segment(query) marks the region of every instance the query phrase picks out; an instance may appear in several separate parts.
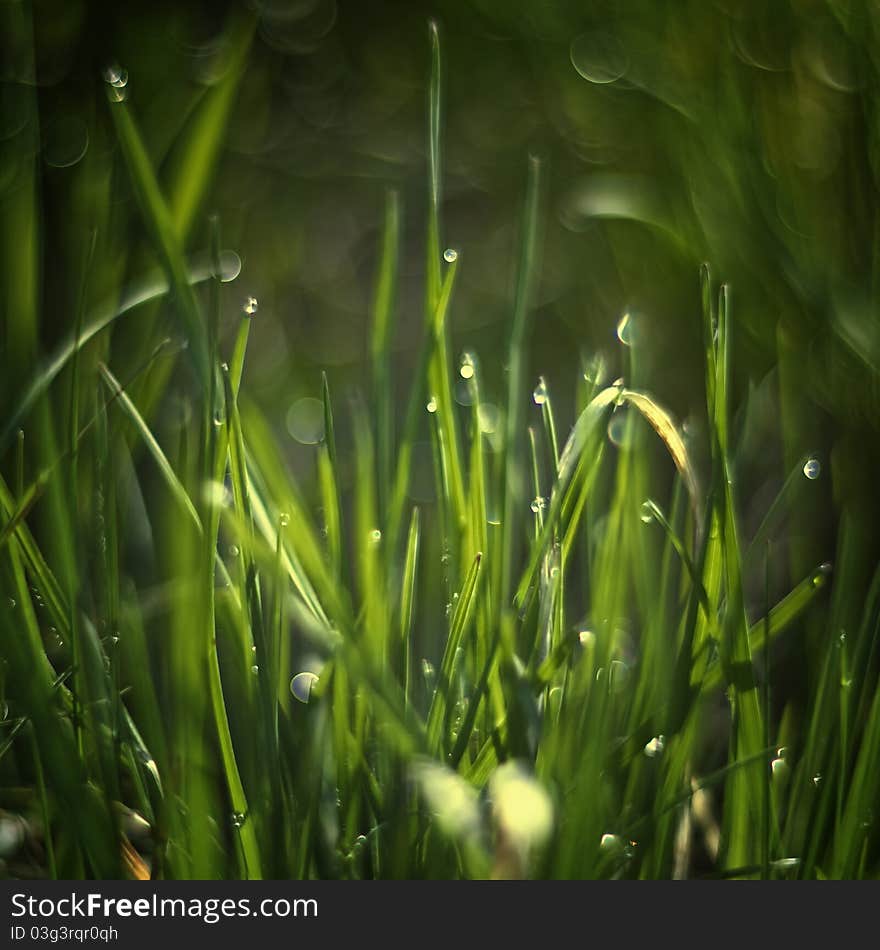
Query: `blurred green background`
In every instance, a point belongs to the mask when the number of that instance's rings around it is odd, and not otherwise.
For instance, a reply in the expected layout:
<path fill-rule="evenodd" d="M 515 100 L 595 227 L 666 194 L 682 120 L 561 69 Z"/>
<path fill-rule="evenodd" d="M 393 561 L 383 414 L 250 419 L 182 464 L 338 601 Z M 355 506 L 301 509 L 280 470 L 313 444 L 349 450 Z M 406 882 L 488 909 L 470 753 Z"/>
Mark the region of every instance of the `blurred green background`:
<path fill-rule="evenodd" d="M 4 2 L 8 55 L 3 56 L 3 149 L 27 159 L 37 150 L 44 230 L 38 235 L 42 301 L 35 343 L 7 317 L 6 347 L 45 348 L 70 325 L 80 263 L 70 252 L 95 226 L 108 289 L 143 265 L 131 242 L 141 227 L 110 128 L 100 70 L 116 62 L 128 72 L 127 95 L 163 180 L 173 184 L 185 124 L 237 66 L 238 44 L 246 47 L 243 73 L 231 87 L 223 140 L 191 189 L 186 243 L 195 251 L 207 247 L 207 213 L 219 213 L 224 245 L 236 248 L 243 262 L 239 293 L 258 297 L 260 320 L 249 367 L 249 392 L 277 412 L 279 427 L 296 398 L 316 395 L 321 367 L 350 381 L 364 365 L 384 190 L 400 189 L 406 215 L 398 349 L 402 366 L 411 362 L 420 319 L 424 227 L 426 19 L 435 15 L 443 28 L 446 55 L 445 234 L 462 255 L 462 278 L 453 326 L 456 341 L 482 355 L 486 377 L 500 385 L 501 366 L 493 360 L 509 319 L 516 225 L 530 151 L 545 157 L 548 169 L 543 273 L 531 362 L 563 389 L 572 378 L 571 365 L 599 350 L 616 363 L 615 325 L 624 312 L 636 313 L 644 351 L 643 380 L 685 418 L 699 403 L 697 266 L 705 259 L 733 287 L 739 389 L 756 388 L 762 404 L 754 439 L 788 412 L 802 421 L 803 450 L 830 449 L 828 431 L 875 434 L 880 346 L 876 319 L 877 13 L 864 2 L 567 3 L 483 2 L 336 3 L 331 0 L 177 4 L 50 2 L 33 3 L 34 62 L 16 32 L 21 4 Z M 5 163 L 3 216 L 14 223 L 21 181 Z M 33 84 L 38 132 L 18 91 L 20 83 Z M 791 406 L 779 397 L 779 374 L 792 373 Z M 12 313 L 21 290 L 6 284 L 3 301 Z M 18 244 L 23 235 L 12 226 L 5 239 Z M 253 39 L 242 24 L 255 17 Z"/>
<path fill-rule="evenodd" d="M 7 274 L 3 289 L 7 405 L 40 354 L 71 330 L 89 233 L 98 234 L 90 297 L 115 299 L 154 263 L 112 129 L 101 72 L 112 66 L 128 74 L 124 92 L 192 254 L 207 250 L 209 214 L 218 214 L 224 243 L 241 256 L 238 298 L 257 297 L 259 319 L 249 355 L 246 391 L 270 415 L 302 475 L 310 474 L 316 406 L 322 368 L 337 392 L 363 389 L 368 361 L 368 327 L 385 191 L 394 187 L 403 197 L 404 233 L 395 366 L 404 393 L 421 327 L 425 222 L 427 19 L 439 19 L 445 49 L 445 236 L 461 255 L 461 275 L 452 322 L 454 345 L 480 356 L 488 401 L 503 392 L 502 344 L 509 329 L 517 229 L 529 153 L 546 160 L 543 262 L 529 371 L 551 381 L 565 425 L 572 415 L 575 369 L 600 354 L 612 379 L 620 367 L 615 328 L 625 312 L 640 343 L 639 384 L 652 391 L 697 433 L 703 401 L 697 270 L 703 260 L 732 287 L 737 424 L 749 469 L 740 471 L 742 515 L 751 528 L 798 457 L 816 452 L 823 466 L 837 464 L 847 485 L 834 515 L 819 490 L 803 500 L 795 577 L 827 550 L 842 507 L 849 499 L 864 524 L 874 518 L 880 331 L 877 319 L 878 11 L 868 2 L 545 2 L 337 3 L 333 0 L 125 5 L 42 0 L 32 6 L 4 2 L 2 193 Z M 113 360 L 132 371 L 144 359 L 143 342 L 167 313 L 150 312 L 116 333 Z M 166 423 L 187 418 L 179 403 L 165 401 Z M 27 202 L 36 193 L 41 223 L 35 230 Z"/>

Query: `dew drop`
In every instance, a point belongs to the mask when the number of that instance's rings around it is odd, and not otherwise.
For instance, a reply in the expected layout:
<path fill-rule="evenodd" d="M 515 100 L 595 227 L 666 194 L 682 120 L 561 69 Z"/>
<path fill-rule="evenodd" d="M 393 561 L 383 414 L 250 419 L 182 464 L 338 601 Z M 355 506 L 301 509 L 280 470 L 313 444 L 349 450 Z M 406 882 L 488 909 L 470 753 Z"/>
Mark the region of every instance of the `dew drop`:
<path fill-rule="evenodd" d="M 358 835 L 353 842 L 349 857 L 350 861 L 355 861 L 359 859 L 363 851 L 366 847 L 368 843 L 368 838 L 364 835 Z"/>
<path fill-rule="evenodd" d="M 230 556 L 234 558 L 238 556 L 240 552 L 238 546 L 233 544 L 229 546 L 228 552 Z"/>
<path fill-rule="evenodd" d="M 243 307 L 243 310 L 246 315 L 250 317 L 254 316 L 258 310 L 258 300 L 253 296 L 248 296 Z"/>
<path fill-rule="evenodd" d="M 536 405 L 541 406 L 547 402 L 548 395 L 547 390 L 546 383 L 543 377 L 540 377 L 538 383 L 533 392 L 533 400 Z"/>
<path fill-rule="evenodd" d="M 16 600 L 13 598 L 9 598 L 8 603 L 9 607 L 13 610 L 16 606 Z"/>
<path fill-rule="evenodd" d="M 545 509 L 546 505 L 546 499 L 542 496 L 536 496 L 532 501 L 530 505 L 531 511 L 536 514 Z"/>
<path fill-rule="evenodd" d="M 377 528 L 372 530 L 369 534 L 369 540 L 373 545 L 377 544 L 381 541 L 382 535 L 381 531 Z"/>
<path fill-rule="evenodd" d="M 281 513 L 279 516 L 279 525 L 282 527 L 287 527 L 290 522 L 290 517 L 288 513 Z"/>
<path fill-rule="evenodd" d="M 642 523 L 649 524 L 654 520 L 654 516 L 651 504 L 649 501 L 644 501 L 640 508 L 640 519 Z"/>
<path fill-rule="evenodd" d="M 308 671 L 304 671 L 293 676 L 290 682 L 290 690 L 292 695 L 300 702 L 306 704 L 310 701 L 311 693 L 314 686 L 318 681 L 318 676 L 314 672 Z"/>
<path fill-rule="evenodd" d="M 231 822 L 232 826 L 236 829 L 240 829 L 244 824 L 246 819 L 246 815 L 242 812 L 236 812 L 231 813 Z"/>
<path fill-rule="evenodd" d="M 427 684 L 430 686 L 434 679 L 435 675 L 435 667 L 430 661 L 425 658 L 423 658 L 421 662 L 422 674 Z"/>
<path fill-rule="evenodd" d="M 438 404 L 436 398 L 432 396 L 426 404 L 426 408 L 427 412 L 432 414 L 437 412 Z"/>
<path fill-rule="evenodd" d="M 224 419 L 222 414 L 218 411 L 216 411 L 213 416 L 213 425 L 218 428 L 224 424 Z"/>
<path fill-rule="evenodd" d="M 444 260 L 448 263 L 453 263 L 457 260 L 458 254 L 457 250 L 452 248 L 448 248 L 444 251 L 443 256 Z"/>
<path fill-rule="evenodd" d="M 475 369 L 474 358 L 470 353 L 465 352 L 462 357 L 459 372 L 462 379 L 469 380 L 474 377 Z"/>
<path fill-rule="evenodd" d="M 821 783 L 823 778 L 821 773 L 816 773 L 812 778 L 812 784 L 817 788 Z"/>
<path fill-rule="evenodd" d="M 817 458 L 809 458 L 805 463 L 803 467 L 803 473 L 806 478 L 810 480 L 815 480 L 820 476 L 821 470 L 821 464 Z"/>
<path fill-rule="evenodd" d="M 815 572 L 812 576 L 811 579 L 812 586 L 816 588 L 823 586 L 826 582 L 832 571 L 832 564 L 829 562 L 824 562 Z"/>
<path fill-rule="evenodd" d="M 616 332 L 618 339 L 625 345 L 630 346 L 633 341 L 633 321 L 629 313 L 625 313 L 618 322 Z"/>

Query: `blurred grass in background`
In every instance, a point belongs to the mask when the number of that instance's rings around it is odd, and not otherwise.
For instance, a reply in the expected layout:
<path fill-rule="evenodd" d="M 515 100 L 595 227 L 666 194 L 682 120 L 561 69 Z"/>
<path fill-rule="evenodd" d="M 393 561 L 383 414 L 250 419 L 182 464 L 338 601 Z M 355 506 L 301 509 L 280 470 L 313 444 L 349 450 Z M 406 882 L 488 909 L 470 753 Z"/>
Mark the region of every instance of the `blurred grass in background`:
<path fill-rule="evenodd" d="M 877 14 L 869 3 L 389 3 L 271 2 L 240 4 L 4 3 L 0 151 L 2 219 L 3 686 L 2 807 L 8 810 L 9 874 L 113 875 L 142 871 L 134 840 L 157 875 L 507 876 L 876 875 L 877 764 L 877 437 L 880 330 L 876 316 Z M 425 35 L 429 16 L 442 24 L 442 69 Z"/>

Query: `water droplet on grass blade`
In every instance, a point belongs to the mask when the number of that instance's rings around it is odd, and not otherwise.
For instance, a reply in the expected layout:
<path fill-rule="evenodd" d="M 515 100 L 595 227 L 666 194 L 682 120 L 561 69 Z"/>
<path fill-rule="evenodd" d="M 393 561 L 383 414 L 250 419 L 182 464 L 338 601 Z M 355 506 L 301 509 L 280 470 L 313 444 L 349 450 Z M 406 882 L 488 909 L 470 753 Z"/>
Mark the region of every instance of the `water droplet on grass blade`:
<path fill-rule="evenodd" d="M 832 564 L 829 562 L 824 562 L 814 573 L 811 578 L 811 583 L 814 588 L 817 588 L 823 586 L 832 572 Z"/>
<path fill-rule="evenodd" d="M 545 509 L 546 505 L 546 499 L 542 496 L 536 496 L 532 501 L 530 505 L 531 511 L 536 514 Z"/>
<path fill-rule="evenodd" d="M 257 313 L 259 304 L 257 299 L 253 296 L 248 296 L 243 306 L 243 310 L 246 315 L 250 317 L 254 316 Z"/>
<path fill-rule="evenodd" d="M 784 758 L 774 758 L 771 763 L 771 773 L 775 781 L 783 782 L 788 778 L 789 768 L 787 763 Z"/>
<path fill-rule="evenodd" d="M 233 812 L 230 818 L 232 826 L 236 829 L 240 829 L 244 824 L 246 820 L 246 815 L 242 812 Z"/>
<path fill-rule="evenodd" d="M 128 81 L 128 76 L 127 71 L 122 68 L 117 64 L 106 66 L 103 72 L 104 80 L 110 85 L 117 88 L 121 88 L 126 86 Z"/>
<path fill-rule="evenodd" d="M 426 409 L 428 413 L 436 413 L 438 408 L 438 404 L 436 398 L 432 396 L 429 400 L 426 405 Z"/>
<path fill-rule="evenodd" d="M 474 377 L 475 369 L 475 362 L 472 354 L 466 351 L 462 356 L 459 372 L 462 379 L 469 380 Z"/>
<path fill-rule="evenodd" d="M 653 510 L 650 501 L 644 501 L 640 507 L 640 520 L 645 524 L 650 524 L 654 519 Z"/>
<path fill-rule="evenodd" d="M 290 690 L 293 696 L 300 702 L 306 704 L 310 701 L 311 692 L 314 686 L 318 681 L 318 675 L 310 671 L 304 671 L 295 675 L 290 682 Z"/>
<path fill-rule="evenodd" d="M 810 480 L 814 480 L 818 478 L 821 473 L 821 464 L 817 458 L 810 458 L 805 463 L 803 467 L 803 473 L 806 478 Z"/>
<path fill-rule="evenodd" d="M 289 514 L 285 513 L 281 513 L 279 516 L 279 525 L 282 527 L 287 527 L 290 522 L 290 518 Z"/>
<path fill-rule="evenodd" d="M 369 540 L 372 544 L 376 545 L 381 541 L 382 535 L 381 531 L 378 529 L 373 529 L 369 534 Z"/>
<path fill-rule="evenodd" d="M 448 263 L 453 263 L 457 260 L 458 254 L 457 250 L 452 248 L 448 248 L 444 251 L 443 256 L 444 260 Z"/>
<path fill-rule="evenodd" d="M 546 383 L 543 377 L 540 377 L 538 383 L 533 392 L 533 400 L 536 405 L 541 406 L 545 404 L 548 396 Z"/>
<path fill-rule="evenodd" d="M 113 102 L 120 102 L 126 99 L 127 94 L 128 74 L 126 70 L 115 64 L 105 68 L 103 72 L 103 77 L 107 85 L 108 98 Z"/>

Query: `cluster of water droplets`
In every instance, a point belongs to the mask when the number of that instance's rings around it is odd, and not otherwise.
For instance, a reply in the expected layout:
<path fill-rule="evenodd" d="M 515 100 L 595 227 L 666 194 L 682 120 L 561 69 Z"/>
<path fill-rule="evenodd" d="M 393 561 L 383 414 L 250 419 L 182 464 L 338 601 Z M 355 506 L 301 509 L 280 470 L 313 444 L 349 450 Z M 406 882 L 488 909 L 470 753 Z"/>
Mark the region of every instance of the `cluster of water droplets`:
<path fill-rule="evenodd" d="M 114 102 L 121 102 L 125 100 L 127 96 L 128 82 L 128 74 L 126 70 L 116 64 L 105 67 L 103 74 L 104 81 L 107 83 L 107 90 L 109 99 Z"/>

